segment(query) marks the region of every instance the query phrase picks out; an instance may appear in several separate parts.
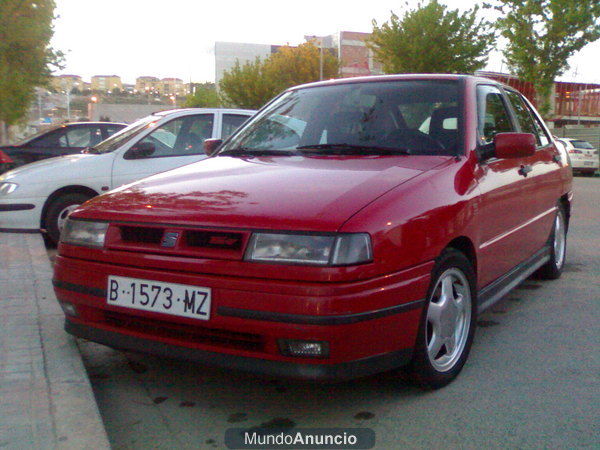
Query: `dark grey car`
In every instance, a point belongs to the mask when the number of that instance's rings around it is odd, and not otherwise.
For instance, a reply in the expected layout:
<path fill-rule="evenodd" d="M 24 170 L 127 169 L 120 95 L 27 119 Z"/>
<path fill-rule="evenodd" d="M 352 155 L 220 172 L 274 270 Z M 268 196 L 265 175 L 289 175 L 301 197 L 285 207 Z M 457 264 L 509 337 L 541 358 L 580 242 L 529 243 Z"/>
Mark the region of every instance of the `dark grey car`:
<path fill-rule="evenodd" d="M 0 146 L 0 150 L 5 156 L 0 159 L 0 173 L 4 172 L 25 164 L 43 159 L 69 154 L 78 153 L 85 148 L 98 144 L 126 126 L 126 124 L 109 122 L 81 122 L 75 123 L 62 124 L 34 135 L 14 145 Z"/>

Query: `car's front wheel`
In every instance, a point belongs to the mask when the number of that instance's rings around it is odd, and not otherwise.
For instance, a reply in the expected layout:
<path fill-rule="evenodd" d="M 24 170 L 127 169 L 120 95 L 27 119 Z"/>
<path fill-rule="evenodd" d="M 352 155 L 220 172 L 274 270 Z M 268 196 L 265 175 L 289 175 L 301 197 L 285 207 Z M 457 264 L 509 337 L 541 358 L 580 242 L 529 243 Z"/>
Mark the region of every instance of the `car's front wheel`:
<path fill-rule="evenodd" d="M 48 238 L 52 243 L 57 244 L 63 227 L 69 214 L 86 201 L 91 198 L 91 196 L 83 193 L 67 193 L 61 195 L 53 200 L 48 206 L 44 218 L 44 222 Z"/>
<path fill-rule="evenodd" d="M 438 259 L 432 273 L 432 279 L 428 293 L 427 302 L 420 325 L 412 360 L 408 367 L 409 372 L 415 382 L 423 388 L 436 389 L 444 386 L 454 379 L 461 370 L 468 356 L 473 339 L 477 311 L 475 277 L 473 266 L 463 253 L 453 249 L 447 249 Z"/>

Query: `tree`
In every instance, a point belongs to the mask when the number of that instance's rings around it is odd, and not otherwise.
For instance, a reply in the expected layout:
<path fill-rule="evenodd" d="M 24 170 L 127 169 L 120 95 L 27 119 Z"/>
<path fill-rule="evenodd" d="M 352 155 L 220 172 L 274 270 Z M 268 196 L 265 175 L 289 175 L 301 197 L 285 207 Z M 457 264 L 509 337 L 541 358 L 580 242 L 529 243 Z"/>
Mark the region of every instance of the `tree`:
<path fill-rule="evenodd" d="M 381 62 L 386 73 L 471 73 L 484 67 L 495 38 L 495 33 L 491 23 L 482 19 L 477 20 L 478 6 L 461 14 L 458 10 L 448 10 L 436 0 L 431 0 L 428 4 L 419 3 L 416 9 L 407 10 L 401 18 L 393 12 L 389 21 L 379 26 L 373 19 L 373 32 L 367 44 L 374 54 L 375 59 Z"/>
<path fill-rule="evenodd" d="M 600 2 L 596 0 L 491 0 L 496 2 L 485 6 L 498 10 L 505 15 L 497 21 L 497 26 L 502 36 L 506 38 L 508 43 L 503 53 L 509 68 L 521 79 L 532 83 L 536 91 L 539 109 L 542 114 L 548 114 L 550 107 L 550 97 L 555 79 L 568 69 L 568 59 L 587 44 L 600 38 Z"/>
<path fill-rule="evenodd" d="M 279 92 L 296 85 L 320 80 L 321 50 L 311 42 L 307 42 L 296 47 L 283 46 L 266 61 L 266 71 L 267 75 L 272 81 L 275 91 Z M 329 50 L 323 49 L 322 65 L 323 79 L 337 78 L 339 72 L 339 63 L 337 57 L 333 55 Z"/>
<path fill-rule="evenodd" d="M 218 95 L 214 83 L 205 83 L 201 84 L 193 84 L 193 92 L 187 96 L 183 106 L 186 107 L 216 107 L 220 106 L 219 96 Z"/>
<path fill-rule="evenodd" d="M 62 53 L 53 50 L 49 45 L 53 32 L 52 21 L 54 17 L 54 0 L 0 0 L 0 142 L 6 142 L 7 138 L 8 126 L 14 124 L 26 114 L 35 94 L 35 87 L 47 85 L 53 67 L 59 68 L 63 57 Z"/>
<path fill-rule="evenodd" d="M 219 86 L 224 103 L 250 109 L 258 109 L 280 92 L 292 86 L 319 80 L 321 59 L 320 50 L 313 43 L 309 42 L 295 47 L 284 46 L 264 60 L 257 58 L 252 62 L 247 62 L 242 65 L 238 61 L 231 70 L 225 72 Z M 323 50 L 323 78 L 332 78 L 338 76 L 339 64 L 337 58 L 328 51 Z"/>

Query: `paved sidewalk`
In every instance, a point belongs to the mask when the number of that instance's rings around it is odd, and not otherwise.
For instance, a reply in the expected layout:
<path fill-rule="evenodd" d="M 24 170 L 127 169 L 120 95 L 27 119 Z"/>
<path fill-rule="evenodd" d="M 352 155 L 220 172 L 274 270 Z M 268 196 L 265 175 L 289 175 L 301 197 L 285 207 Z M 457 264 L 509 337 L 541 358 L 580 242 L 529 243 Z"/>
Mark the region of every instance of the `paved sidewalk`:
<path fill-rule="evenodd" d="M 52 273 L 42 239 L 39 234 L 0 234 L 0 448 L 21 449 L 33 448 L 38 449 L 58 448 L 62 449 L 109 448 L 108 440 L 75 340 L 63 331 L 63 315 L 53 293 L 51 282 Z"/>

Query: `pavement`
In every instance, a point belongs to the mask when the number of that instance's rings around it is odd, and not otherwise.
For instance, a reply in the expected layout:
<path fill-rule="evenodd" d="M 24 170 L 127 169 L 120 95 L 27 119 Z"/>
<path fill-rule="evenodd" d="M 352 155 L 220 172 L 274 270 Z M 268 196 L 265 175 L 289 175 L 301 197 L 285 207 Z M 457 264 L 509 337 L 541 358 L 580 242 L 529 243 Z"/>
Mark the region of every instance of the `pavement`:
<path fill-rule="evenodd" d="M 52 272 L 41 234 L 14 234 L 0 233 L 0 303 L 2 310 L 0 317 L 0 448 L 15 449 L 82 449 L 86 448 L 109 449 L 109 443 L 80 354 L 74 339 L 63 331 L 63 314 L 54 295 L 51 283 Z"/>

